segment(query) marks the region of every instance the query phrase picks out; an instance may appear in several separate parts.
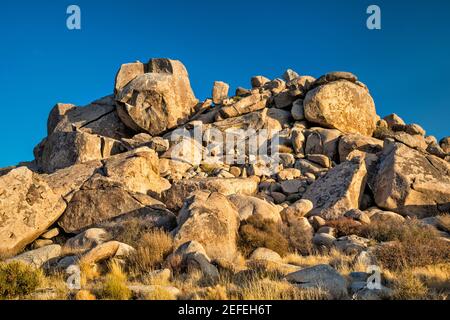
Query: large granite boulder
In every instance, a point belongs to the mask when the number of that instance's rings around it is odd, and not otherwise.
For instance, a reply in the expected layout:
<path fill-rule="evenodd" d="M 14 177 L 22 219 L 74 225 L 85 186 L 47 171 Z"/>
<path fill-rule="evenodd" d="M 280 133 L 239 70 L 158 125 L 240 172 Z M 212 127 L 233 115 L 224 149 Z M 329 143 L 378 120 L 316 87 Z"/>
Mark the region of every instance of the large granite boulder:
<path fill-rule="evenodd" d="M 405 215 L 421 217 L 427 217 L 450 211 L 450 164 L 439 158 L 410 148 L 400 143 L 389 142 L 385 144 L 384 150 L 380 160 L 378 173 L 375 179 L 374 188 L 375 201 L 378 207 L 391 211 Z"/>
<path fill-rule="evenodd" d="M 179 228 L 175 233 L 175 248 L 189 241 L 196 241 L 203 245 L 208 256 L 212 259 L 222 258 L 231 261 L 236 257 L 237 249 L 236 244 L 239 225 L 239 214 L 231 202 L 222 194 L 215 192 L 198 191 L 188 200 L 179 214 L 178 219 Z"/>
<path fill-rule="evenodd" d="M 146 66 L 144 74 L 140 74 L 140 69 L 132 72 L 131 77 L 125 76 L 120 80 L 120 84 L 115 84 L 119 89 L 116 95 L 116 99 L 119 103 L 118 113 L 123 122 L 133 130 L 147 132 L 152 135 L 157 135 L 174 128 L 186 122 L 193 114 L 198 101 L 195 97 L 191 87 L 187 71 L 183 64 L 179 61 L 166 59 L 152 59 Z M 121 89 L 120 86 L 132 77 L 136 72 L 137 76 Z"/>
<path fill-rule="evenodd" d="M 374 101 L 366 89 L 358 85 L 346 80 L 339 80 L 318 87 L 308 92 L 304 101 L 304 108 L 305 116 L 307 120 L 325 127 L 337 129 L 345 133 L 359 133 L 364 135 L 371 136 L 376 128 L 377 119 Z"/>
<path fill-rule="evenodd" d="M 0 256 L 11 256 L 20 252 L 27 245 L 36 239 L 50 227 L 64 212 L 66 205 L 61 196 L 55 193 L 49 186 L 43 178 L 24 167 L 19 167 L 0 177 Z"/>

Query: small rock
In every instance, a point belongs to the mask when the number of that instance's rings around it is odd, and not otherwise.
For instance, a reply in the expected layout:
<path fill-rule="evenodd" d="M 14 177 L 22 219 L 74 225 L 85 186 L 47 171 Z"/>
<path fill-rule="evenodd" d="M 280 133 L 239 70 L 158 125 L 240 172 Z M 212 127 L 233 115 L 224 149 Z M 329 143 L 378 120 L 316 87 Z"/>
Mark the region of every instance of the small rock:
<path fill-rule="evenodd" d="M 315 244 L 317 246 L 324 246 L 328 248 L 332 247 L 334 242 L 336 239 L 335 237 L 329 234 L 325 233 L 316 233 L 313 238 L 313 244 Z"/>
<path fill-rule="evenodd" d="M 40 236 L 43 239 L 51 239 L 59 235 L 59 229 L 55 227 L 49 230 Z"/>
<path fill-rule="evenodd" d="M 265 260 L 277 262 L 282 262 L 282 260 L 281 256 L 277 253 L 269 249 L 265 248 L 258 248 L 251 254 L 250 259 L 255 260 Z"/>
<path fill-rule="evenodd" d="M 340 275 L 337 271 L 328 265 L 319 265 L 301 270 L 287 275 L 286 278 L 289 282 L 297 284 L 300 288 L 321 288 L 329 293 L 333 298 L 338 299 L 343 298 L 347 296 L 347 284 L 345 278 Z"/>
<path fill-rule="evenodd" d="M 224 99 L 228 98 L 229 86 L 227 83 L 219 81 L 215 81 L 212 93 L 213 100 L 214 104 L 221 104 Z"/>

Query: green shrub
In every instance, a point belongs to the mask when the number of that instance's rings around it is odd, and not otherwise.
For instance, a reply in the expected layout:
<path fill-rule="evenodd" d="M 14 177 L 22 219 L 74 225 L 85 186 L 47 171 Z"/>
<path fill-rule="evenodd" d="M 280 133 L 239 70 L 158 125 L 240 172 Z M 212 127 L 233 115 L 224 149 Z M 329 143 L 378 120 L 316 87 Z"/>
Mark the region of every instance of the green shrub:
<path fill-rule="evenodd" d="M 43 281 L 44 277 L 42 272 L 27 265 L 20 262 L 13 262 L 9 263 L 0 263 L 0 299 L 11 299 L 23 297 L 35 291 L 35 290 Z"/>

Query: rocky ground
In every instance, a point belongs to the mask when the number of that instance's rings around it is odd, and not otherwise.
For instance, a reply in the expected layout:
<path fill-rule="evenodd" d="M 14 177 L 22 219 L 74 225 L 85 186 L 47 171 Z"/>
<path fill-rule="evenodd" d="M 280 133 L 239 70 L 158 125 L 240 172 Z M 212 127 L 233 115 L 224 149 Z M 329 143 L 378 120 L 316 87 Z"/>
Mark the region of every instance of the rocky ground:
<path fill-rule="evenodd" d="M 47 122 L 48 135 L 34 150 L 35 160 L 0 170 L 0 299 L 386 299 L 448 299 L 450 285 L 450 136 L 439 141 L 417 124 L 407 124 L 395 113 L 380 119 L 367 86 L 349 72 L 333 72 L 316 79 L 287 69 L 282 78 L 271 80 L 259 75 L 251 78 L 251 89 L 238 88 L 232 97 L 227 83 L 214 82 L 211 99 L 199 101 L 192 92 L 187 71 L 181 62 L 167 59 L 151 59 L 147 64 L 137 62 L 122 65 L 116 76 L 114 94 L 80 107 L 69 104 L 57 104 L 51 111 Z M 377 283 L 377 267 L 381 273 L 379 286 L 372 288 L 370 283 Z M 266 153 L 260 152 L 263 145 L 268 147 Z"/>

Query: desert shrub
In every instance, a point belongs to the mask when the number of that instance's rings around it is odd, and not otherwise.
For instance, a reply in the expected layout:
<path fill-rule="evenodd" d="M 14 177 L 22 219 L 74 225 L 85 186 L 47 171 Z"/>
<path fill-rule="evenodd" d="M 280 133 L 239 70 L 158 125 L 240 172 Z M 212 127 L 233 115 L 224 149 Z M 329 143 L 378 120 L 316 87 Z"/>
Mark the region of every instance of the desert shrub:
<path fill-rule="evenodd" d="M 164 260 L 173 250 L 173 239 L 167 232 L 157 229 L 144 234 L 141 239 L 137 242 L 136 251 L 127 257 L 127 266 L 132 274 L 141 274 L 160 267 Z"/>
<path fill-rule="evenodd" d="M 296 222 L 296 220 L 292 220 L 288 225 L 284 224 L 282 227 L 282 233 L 285 238 L 288 242 L 289 250 L 291 252 L 295 252 L 304 255 L 309 255 L 313 253 L 314 249 L 312 239 L 314 234 L 308 230 L 305 230 L 305 227 L 301 224 Z"/>
<path fill-rule="evenodd" d="M 9 263 L 0 263 L 0 299 L 10 299 L 23 297 L 35 291 L 44 279 L 43 272 L 39 270 L 20 262 L 13 262 Z"/>
<path fill-rule="evenodd" d="M 111 261 L 109 264 L 109 271 L 106 276 L 103 285 L 101 292 L 101 297 L 105 299 L 114 300 L 126 300 L 130 299 L 131 295 L 131 291 L 127 286 L 127 276 L 120 265 L 117 261 Z"/>
<path fill-rule="evenodd" d="M 338 219 L 328 221 L 326 225 L 335 229 L 337 237 L 349 236 L 350 235 L 358 234 L 361 227 L 361 224 L 350 218 L 343 217 Z"/>
<path fill-rule="evenodd" d="M 238 243 L 239 247 L 245 256 L 249 255 L 256 249 L 262 247 L 272 250 L 283 256 L 287 254 L 289 250 L 288 241 L 283 237 L 281 224 L 276 223 L 270 220 L 265 220 L 258 216 L 254 215 L 242 223 L 239 229 L 239 239 Z"/>
<path fill-rule="evenodd" d="M 378 228 L 377 236 L 392 242 L 379 246 L 374 252 L 376 257 L 384 267 L 393 270 L 397 270 L 407 268 L 422 267 L 435 264 L 444 263 L 450 261 L 450 244 L 444 240 L 440 239 L 436 231 L 431 227 L 422 224 L 415 220 L 411 220 L 399 225 L 402 227 L 390 227 L 388 223 L 380 224 L 384 228 Z"/>
<path fill-rule="evenodd" d="M 409 271 L 400 273 L 393 281 L 393 288 L 394 292 L 392 297 L 397 300 L 422 300 L 427 298 L 428 293 L 428 289 L 421 280 Z"/>
<path fill-rule="evenodd" d="M 407 223 L 392 223 L 388 221 L 375 221 L 366 225 L 362 225 L 359 229 L 357 234 L 363 237 L 375 240 L 378 242 L 385 242 L 390 241 L 397 240 L 402 237 L 404 233 L 405 225 Z"/>

